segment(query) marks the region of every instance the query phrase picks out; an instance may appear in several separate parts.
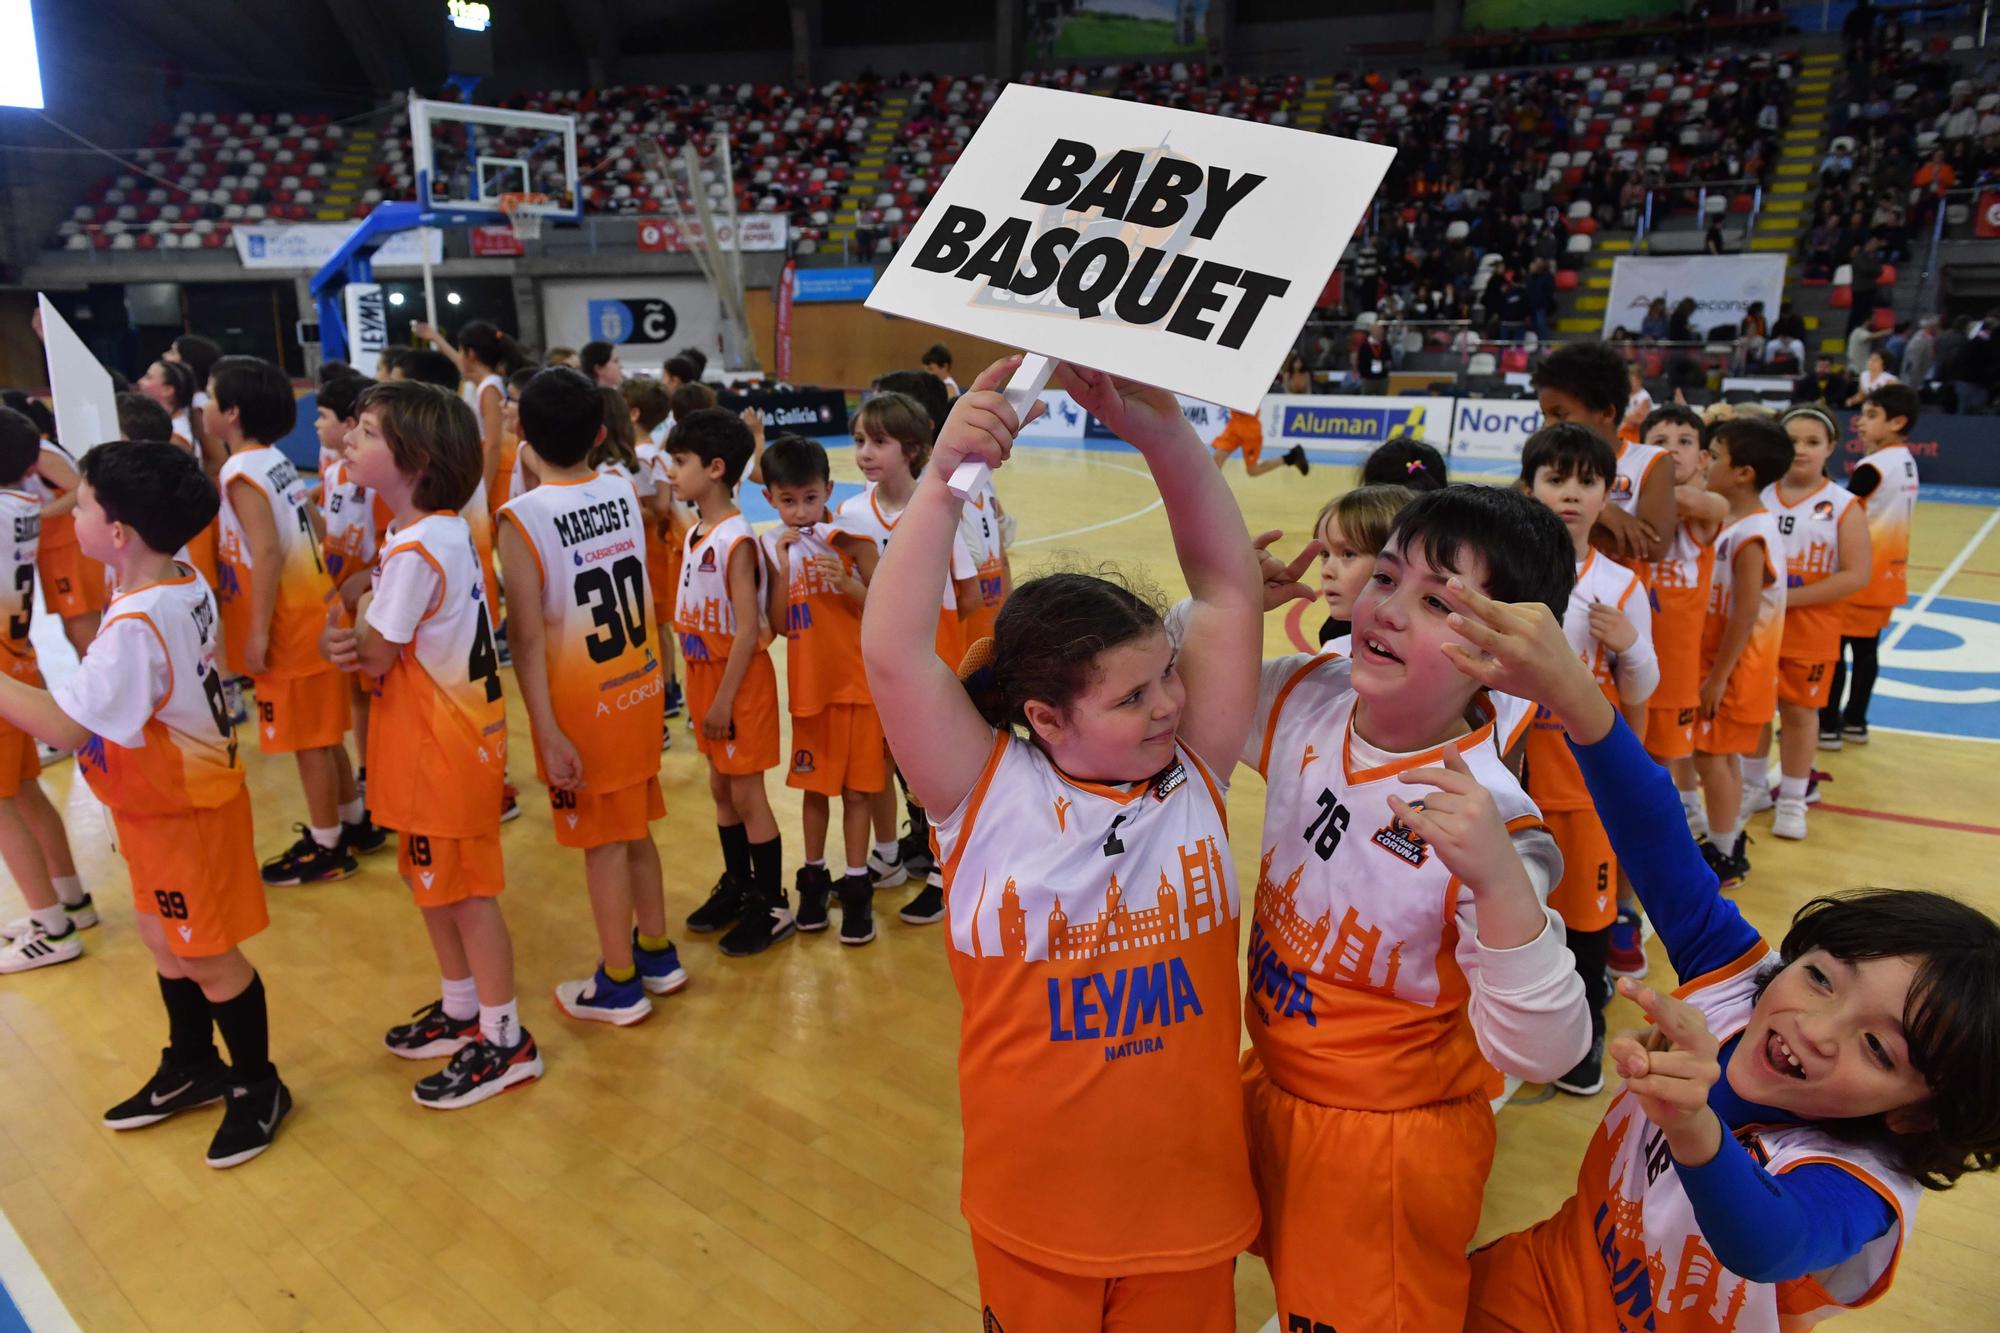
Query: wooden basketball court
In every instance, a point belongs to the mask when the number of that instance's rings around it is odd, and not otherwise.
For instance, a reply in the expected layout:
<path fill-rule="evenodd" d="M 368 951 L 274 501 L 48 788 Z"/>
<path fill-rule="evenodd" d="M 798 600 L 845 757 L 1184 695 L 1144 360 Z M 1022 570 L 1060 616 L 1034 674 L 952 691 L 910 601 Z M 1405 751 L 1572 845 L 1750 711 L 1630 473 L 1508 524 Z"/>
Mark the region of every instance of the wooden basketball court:
<path fill-rule="evenodd" d="M 528 813 L 503 829 L 523 1019 L 542 1044 L 549 1071 L 541 1082 L 464 1113 L 435 1114 L 410 1100 L 418 1066 L 384 1052 L 380 1033 L 437 993 L 431 949 L 386 853 L 346 883 L 271 893 L 272 928 L 248 947 L 270 990 L 273 1053 L 299 1102 L 274 1151 L 244 1169 L 216 1173 L 202 1164 L 215 1110 L 123 1135 L 99 1127 L 99 1115 L 153 1071 L 165 1026 L 102 811 L 66 763 L 46 776 L 104 917 L 81 962 L 0 981 L 0 1208 L 79 1325 L 92 1329 L 971 1329 L 979 1311 L 971 1250 L 958 1208 L 957 1007 L 938 930 L 895 920 L 904 889 L 877 895 L 881 939 L 861 950 L 802 936 L 750 961 L 722 959 L 711 941 L 675 934 L 694 984 L 633 1030 L 572 1022 L 557 1011 L 550 988 L 595 962 L 579 855 L 554 846 L 516 697 L 514 768 Z M 1778 843 L 1754 820 L 1753 875 L 1739 895 L 1754 922 L 1775 938 L 1796 906 L 1824 889 L 1876 883 L 1941 889 L 2000 913 L 1993 744 L 1878 731 L 1874 743 L 1819 758 L 1834 777 L 1805 844 Z M 1017 578 L 1054 559 L 1147 571 L 1169 598 L 1182 592 L 1157 499 L 1135 454 L 1025 448 L 999 478 L 1004 502 L 1020 521 Z M 1860 1330 L 1985 1327 L 2000 1299 L 2000 1181 L 1978 1177 L 1925 1201 L 1892 1294 L 1835 1327 Z M 1565 1196 L 1610 1091 L 1586 1100 L 1525 1089 L 1504 1112 L 1480 1239 L 1542 1218 Z M 670 816 L 658 826 L 675 926 L 721 871 L 704 776 L 690 736 L 680 730 L 661 767 Z M 2000 602 L 2000 549 L 1987 508 L 1925 502 L 1918 515 L 1910 584 L 1921 591 L 1954 565 L 1943 599 Z M 1233 462 L 1230 477 L 1254 530 L 1283 527 L 1294 550 L 1323 499 L 1354 482 L 1349 466 L 1247 479 Z M 261 853 L 287 846 L 303 805 L 292 764 L 250 756 Z M 1253 885 L 1262 781 L 1241 770 L 1232 795 L 1241 883 Z M 1246 1257 L 1237 1268 L 1240 1328 L 1258 1330 L 1273 1313 L 1262 1263 Z M 772 775 L 790 875 L 799 862 L 798 800 Z M 1289 651 L 1287 617 L 1266 623 L 1267 652 Z M 0 912 L 21 910 L 11 886 L 0 890 Z M 1620 1001 L 1613 1030 L 1638 1017 Z M 836 449 L 836 477 L 856 475 Z"/>

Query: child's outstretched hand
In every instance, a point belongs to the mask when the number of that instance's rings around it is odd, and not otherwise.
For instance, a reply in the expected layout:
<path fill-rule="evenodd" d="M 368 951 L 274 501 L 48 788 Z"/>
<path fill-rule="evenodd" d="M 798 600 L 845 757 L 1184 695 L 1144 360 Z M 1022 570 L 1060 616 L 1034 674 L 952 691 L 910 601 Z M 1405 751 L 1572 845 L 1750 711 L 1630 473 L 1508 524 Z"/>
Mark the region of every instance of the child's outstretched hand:
<path fill-rule="evenodd" d="M 760 447 L 764 444 L 766 438 L 764 417 L 760 410 L 754 407 L 746 407 L 739 414 L 740 418 L 751 431 L 755 444 Z"/>
<path fill-rule="evenodd" d="M 992 363 L 975 379 L 972 388 L 955 400 L 932 451 L 932 468 L 948 478 L 961 462 L 975 461 L 997 470 L 1008 459 L 1018 430 L 1047 410 L 1039 401 L 1033 405 L 1025 420 L 1019 418 L 1000 391 L 1021 361 L 1019 354 Z"/>
<path fill-rule="evenodd" d="M 1442 649 L 1460 672 L 1489 688 L 1546 705 L 1567 723 L 1580 721 L 1592 695 L 1609 711 L 1594 677 L 1569 645 L 1561 625 L 1548 607 L 1539 603 L 1508 604 L 1492 600 L 1460 576 L 1449 579 L 1443 597 L 1452 610 L 1447 622 L 1467 643 L 1446 643 Z M 1601 734 L 1576 738 L 1587 743 L 1601 738 Z"/>
<path fill-rule="evenodd" d="M 1263 607 L 1267 614 L 1294 600 L 1312 601 L 1318 594 L 1300 580 L 1311 564 L 1324 553 L 1324 545 L 1317 539 L 1310 542 L 1287 564 L 1267 548 L 1283 536 L 1282 530 L 1270 530 L 1257 536 L 1252 543 L 1258 554 L 1263 586 Z"/>
<path fill-rule="evenodd" d="M 1154 447 L 1192 439 L 1199 444 L 1174 395 L 1169 391 L 1065 363 L 1058 367 L 1051 381 L 1104 423 L 1115 434 L 1143 452 Z"/>
<path fill-rule="evenodd" d="M 1591 636 L 1605 648 L 1614 653 L 1621 653 L 1631 648 L 1638 640 L 1637 628 L 1619 607 L 1595 601 L 1589 608 L 1589 620 Z"/>
<path fill-rule="evenodd" d="M 1676 1160 L 1688 1166 L 1706 1165 L 1721 1145 L 1722 1125 L 1708 1105 L 1709 1092 L 1721 1076 L 1717 1042 L 1703 1014 L 1692 1005 L 1628 978 L 1617 981 L 1617 992 L 1639 1005 L 1654 1025 L 1645 1032 L 1620 1034 L 1609 1043 L 1606 1053 L 1647 1116 L 1665 1132 Z"/>

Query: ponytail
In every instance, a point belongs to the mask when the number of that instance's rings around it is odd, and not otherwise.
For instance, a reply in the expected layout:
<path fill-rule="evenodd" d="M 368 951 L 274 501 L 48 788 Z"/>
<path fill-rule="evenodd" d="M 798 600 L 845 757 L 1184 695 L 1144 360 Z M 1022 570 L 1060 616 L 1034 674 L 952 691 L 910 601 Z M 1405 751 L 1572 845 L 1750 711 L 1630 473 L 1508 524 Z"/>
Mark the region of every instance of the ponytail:
<path fill-rule="evenodd" d="M 515 370 L 531 364 L 532 360 L 521 345 L 491 322 L 483 319 L 468 322 L 459 332 L 459 347 L 477 356 L 490 369 L 504 378 Z"/>

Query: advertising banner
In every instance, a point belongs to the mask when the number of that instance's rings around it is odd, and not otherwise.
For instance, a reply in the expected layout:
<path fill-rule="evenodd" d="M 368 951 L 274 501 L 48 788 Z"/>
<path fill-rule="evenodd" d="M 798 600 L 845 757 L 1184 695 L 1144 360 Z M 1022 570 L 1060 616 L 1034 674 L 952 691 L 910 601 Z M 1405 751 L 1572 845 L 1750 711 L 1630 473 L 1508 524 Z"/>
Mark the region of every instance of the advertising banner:
<path fill-rule="evenodd" d="M 230 233 L 242 265 L 245 269 L 300 269 L 317 272 L 336 252 L 359 222 L 326 223 L 237 224 Z M 443 234 L 435 229 L 420 229 L 393 234 L 375 253 L 371 261 L 376 268 L 419 267 L 425 262 L 419 238 L 427 238 L 432 264 L 444 262 Z"/>
<path fill-rule="evenodd" d="M 704 279 L 693 275 L 682 277 L 640 277 L 543 280 L 540 284 L 545 336 L 550 344 L 576 346 L 598 339 L 618 346 L 621 362 L 628 368 L 658 369 L 678 349 L 691 345 L 708 349 L 720 346 L 721 312 L 717 295 Z"/>
<path fill-rule="evenodd" d="M 1697 307 L 1690 326 L 1698 335 L 1717 325 L 1738 325 L 1752 302 L 1762 302 L 1767 320 L 1775 317 L 1782 300 L 1787 258 L 1781 254 L 1622 256 L 1615 258 L 1602 332 L 1606 339 L 1620 326 L 1636 335 L 1653 300 L 1662 298 L 1670 311 L 1684 298 L 1693 298 Z"/>

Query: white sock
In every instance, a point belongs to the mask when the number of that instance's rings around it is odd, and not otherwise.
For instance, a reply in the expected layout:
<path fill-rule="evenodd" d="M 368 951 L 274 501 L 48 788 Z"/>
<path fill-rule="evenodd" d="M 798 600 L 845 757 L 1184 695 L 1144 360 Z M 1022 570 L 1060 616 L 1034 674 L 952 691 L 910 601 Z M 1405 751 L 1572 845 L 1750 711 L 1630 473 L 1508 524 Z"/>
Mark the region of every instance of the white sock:
<path fill-rule="evenodd" d="M 30 910 L 29 916 L 46 935 L 53 936 L 62 935 L 71 929 L 66 913 L 60 903 L 47 908 Z"/>
<path fill-rule="evenodd" d="M 1806 777 L 1794 777 L 1786 775 L 1780 778 L 1778 799 L 1803 801 L 1806 797 L 1810 779 Z"/>
<path fill-rule="evenodd" d="M 1769 760 L 1767 755 L 1752 755 L 1743 757 L 1740 761 L 1740 769 L 1743 787 L 1747 790 L 1769 787 Z"/>
<path fill-rule="evenodd" d="M 825 869 L 827 864 L 825 857 L 821 856 L 820 858 L 814 859 L 809 858 L 805 860 L 804 864 L 809 867 Z"/>
<path fill-rule="evenodd" d="M 845 875 L 849 878 L 867 878 L 868 874 L 865 865 L 859 867 L 849 865 L 845 871 Z"/>
<path fill-rule="evenodd" d="M 503 1049 L 511 1049 L 520 1043 L 522 1036 L 517 1000 L 511 999 L 500 1006 L 479 1005 L 478 1009 L 482 1038 L 489 1043 Z"/>
<path fill-rule="evenodd" d="M 1744 830 L 1746 821 L 1740 813 L 1731 827 L 1726 837 L 1722 839 L 1722 845 L 1725 850 L 1733 851 Z"/>
<path fill-rule="evenodd" d="M 479 1015 L 480 1009 L 475 981 L 469 976 L 463 979 L 441 978 L 440 993 L 444 1011 L 449 1018 L 462 1022 Z"/>
<path fill-rule="evenodd" d="M 898 843 L 892 840 L 885 842 L 876 842 L 873 848 L 875 855 L 882 860 L 893 864 L 898 860 L 899 850 Z"/>
<path fill-rule="evenodd" d="M 359 824 L 366 814 L 364 802 L 358 795 L 354 800 L 340 804 L 338 810 L 338 816 L 342 824 Z"/>
<path fill-rule="evenodd" d="M 309 829 L 310 836 L 317 845 L 323 848 L 330 849 L 338 847 L 341 837 L 341 829 L 337 824 L 329 828 L 313 827 Z"/>
<path fill-rule="evenodd" d="M 1710 833 L 1704 802 L 1700 792 L 1696 791 L 1681 791 L 1681 796 L 1685 815 L 1692 832 L 1698 839 Z"/>
<path fill-rule="evenodd" d="M 52 877 L 51 883 L 61 903 L 71 907 L 79 906 L 87 895 L 84 890 L 79 876 Z"/>
<path fill-rule="evenodd" d="M 931 887 L 942 888 L 942 879 L 941 872 L 937 870 L 932 870 L 926 877 L 926 884 Z"/>

